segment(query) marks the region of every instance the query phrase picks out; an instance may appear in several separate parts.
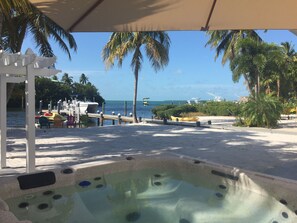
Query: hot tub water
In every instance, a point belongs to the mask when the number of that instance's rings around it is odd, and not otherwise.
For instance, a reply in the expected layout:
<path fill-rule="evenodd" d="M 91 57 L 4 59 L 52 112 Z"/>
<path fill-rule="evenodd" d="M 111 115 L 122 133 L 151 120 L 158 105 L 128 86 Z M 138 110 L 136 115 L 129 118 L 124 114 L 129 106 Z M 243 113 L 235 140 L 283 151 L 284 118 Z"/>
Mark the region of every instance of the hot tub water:
<path fill-rule="evenodd" d="M 184 173 L 182 175 L 171 170 L 145 169 L 144 170 L 121 172 L 98 176 L 91 179 L 85 179 L 78 182 L 73 186 L 55 189 L 27 195 L 6 200 L 12 212 L 21 220 L 30 220 L 37 223 L 80 223 L 84 222 L 91 223 L 126 223 L 130 222 L 143 223 L 199 223 L 203 222 L 212 223 L 282 223 L 280 222 L 291 223 L 297 222 L 297 215 L 283 203 L 270 196 L 245 189 L 232 184 L 227 180 L 223 180 L 217 175 L 218 181 L 210 184 L 207 178 Z"/>

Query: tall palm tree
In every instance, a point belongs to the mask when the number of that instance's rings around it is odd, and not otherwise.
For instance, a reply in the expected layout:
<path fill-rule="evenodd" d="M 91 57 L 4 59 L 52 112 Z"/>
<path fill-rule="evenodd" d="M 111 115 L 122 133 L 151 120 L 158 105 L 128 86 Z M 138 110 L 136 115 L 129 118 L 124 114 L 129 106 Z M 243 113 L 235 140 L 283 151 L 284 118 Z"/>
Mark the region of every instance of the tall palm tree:
<path fill-rule="evenodd" d="M 238 48 L 237 45 L 242 39 L 249 38 L 253 39 L 257 41 L 262 42 L 262 38 L 258 35 L 256 31 L 252 30 L 220 30 L 218 31 L 207 31 L 208 36 L 209 34 L 209 39 L 205 46 L 211 45 L 210 46 L 211 48 L 215 48 L 216 50 L 215 61 L 220 55 L 224 55 L 222 57 L 222 63 L 224 66 L 226 62 L 229 61 L 231 62 L 235 57 L 238 52 L 237 51 Z M 245 82 L 249 91 L 251 92 L 252 86 L 250 86 L 251 81 L 249 75 L 248 77 L 248 73 L 244 73 L 240 75 L 245 79 Z"/>
<path fill-rule="evenodd" d="M 121 32 L 117 33 L 112 33 L 110 39 L 103 49 L 102 54 L 103 60 L 105 61 L 107 68 L 114 66 L 116 60 L 118 62 L 118 66 L 122 66 L 123 59 L 129 54 L 127 53 L 132 53 L 131 67 L 134 73 L 134 88 L 133 111 L 133 123 L 137 122 L 136 105 L 137 100 L 138 82 L 138 76 L 141 69 L 143 58 L 142 49 L 144 49 L 147 56 L 152 66 L 156 72 L 164 67 L 168 64 L 169 60 L 169 56 L 170 38 L 166 32 Z"/>
<path fill-rule="evenodd" d="M 65 84 L 70 86 L 73 82 L 73 78 L 71 75 L 70 77 L 68 73 L 64 73 L 61 79 L 61 81 Z"/>
<path fill-rule="evenodd" d="M 288 79 L 290 75 L 290 69 L 293 62 L 294 64 L 294 58 L 296 55 L 296 51 L 295 53 L 294 47 L 291 43 L 287 42 L 282 42 L 281 45 L 282 52 L 283 56 L 282 61 L 284 63 L 280 63 L 280 69 L 277 78 L 277 97 L 280 97 L 281 87 L 281 79 L 284 78 Z"/>
<path fill-rule="evenodd" d="M 88 83 L 88 77 L 83 73 L 82 73 L 79 79 L 79 82 L 84 85 Z"/>
<path fill-rule="evenodd" d="M 246 75 L 250 92 L 252 95 L 252 89 L 254 88 L 256 94 L 260 94 L 260 87 L 261 79 L 264 80 L 270 73 L 274 69 L 270 69 L 273 67 L 272 65 L 276 64 L 279 59 L 281 59 L 280 47 L 275 45 L 257 41 L 249 38 L 245 38 L 238 42 L 237 47 L 238 52 L 230 63 L 230 67 L 232 71 L 233 75 L 233 81 L 238 82 L 241 76 L 244 74 Z"/>
<path fill-rule="evenodd" d="M 223 54 L 222 61 L 223 66 L 228 60 L 232 61 L 236 54 L 236 47 L 238 43 L 241 39 L 250 38 L 260 42 L 262 42 L 262 38 L 258 35 L 256 31 L 252 30 L 220 30 L 218 31 L 207 31 L 207 34 L 210 36 L 208 41 L 205 46 L 211 45 L 210 46 L 211 48 L 215 48 L 216 50 L 216 54 L 215 59 L 216 59 L 222 54 Z"/>

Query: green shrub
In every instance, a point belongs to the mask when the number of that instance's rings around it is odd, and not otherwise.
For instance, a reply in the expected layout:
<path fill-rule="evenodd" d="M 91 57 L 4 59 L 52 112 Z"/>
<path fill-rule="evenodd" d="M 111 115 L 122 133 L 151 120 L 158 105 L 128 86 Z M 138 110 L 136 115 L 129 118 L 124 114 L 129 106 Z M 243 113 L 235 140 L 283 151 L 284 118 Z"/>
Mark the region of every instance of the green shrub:
<path fill-rule="evenodd" d="M 188 116 L 187 114 L 198 112 L 204 115 L 221 116 L 237 116 L 240 112 L 240 107 L 241 107 L 238 103 L 232 102 L 225 102 L 227 101 L 222 102 L 208 101 L 210 102 L 201 103 L 193 105 L 186 104 L 182 105 L 164 105 L 158 106 L 152 109 L 153 114 L 158 118 L 169 118 L 172 116 L 178 116 L 176 117 L 184 116 Z"/>
<path fill-rule="evenodd" d="M 259 95 L 250 97 L 248 101 L 243 105 L 242 112 L 242 117 L 244 118 L 244 122 L 247 126 L 256 127 L 265 127 L 272 128 L 277 126 L 277 122 L 280 118 L 280 117 L 282 110 L 282 106 L 280 102 L 277 98 L 270 95 L 267 95 L 261 94 Z"/>
<path fill-rule="evenodd" d="M 177 107 L 177 105 L 159 105 L 161 106 L 157 106 L 152 109 L 152 114 L 153 112 L 154 116 L 161 119 L 168 118 L 166 114 L 166 111 L 170 109 L 172 109 Z"/>
<path fill-rule="evenodd" d="M 282 113 L 287 115 L 292 114 L 296 114 L 297 107 L 297 103 L 295 102 L 287 102 L 283 104 L 283 109 Z"/>

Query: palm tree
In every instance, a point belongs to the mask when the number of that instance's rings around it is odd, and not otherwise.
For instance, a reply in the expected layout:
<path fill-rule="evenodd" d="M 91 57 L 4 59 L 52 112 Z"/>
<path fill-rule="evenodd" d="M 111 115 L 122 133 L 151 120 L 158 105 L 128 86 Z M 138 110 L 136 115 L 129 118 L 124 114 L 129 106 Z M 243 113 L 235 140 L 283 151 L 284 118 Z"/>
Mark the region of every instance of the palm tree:
<path fill-rule="evenodd" d="M 230 67 L 232 71 L 233 75 L 233 81 L 238 82 L 241 76 L 245 74 L 246 76 L 246 80 L 248 83 L 250 93 L 252 94 L 252 89 L 254 88 L 256 94 L 260 94 L 260 87 L 261 79 L 263 80 L 268 77 L 272 69 L 273 65 L 277 63 L 277 61 L 281 59 L 280 47 L 275 45 L 257 41 L 249 38 L 245 38 L 238 42 L 236 48 L 237 52 L 238 52 L 230 63 Z"/>
<path fill-rule="evenodd" d="M 79 79 L 79 82 L 84 85 L 86 85 L 88 83 L 88 79 L 84 73 L 82 73 Z"/>
<path fill-rule="evenodd" d="M 131 67 L 134 73 L 134 88 L 133 111 L 133 123 L 137 122 L 136 105 L 137 100 L 138 82 L 138 77 L 141 67 L 143 59 L 142 48 L 144 49 L 147 56 L 152 66 L 156 72 L 167 65 L 169 61 L 169 56 L 170 38 L 166 32 L 120 32 L 118 33 L 112 33 L 110 39 L 103 49 L 102 54 L 103 60 L 105 61 L 107 68 L 113 67 L 116 60 L 117 60 L 118 66 L 122 66 L 123 59 L 131 52 L 132 56 Z"/>
<path fill-rule="evenodd" d="M 210 45 L 211 48 L 215 48 L 216 49 L 216 53 L 215 60 L 222 54 L 223 54 L 222 59 L 222 63 L 224 66 L 226 62 L 229 61 L 231 62 L 235 57 L 238 52 L 237 51 L 237 45 L 242 39 L 249 38 L 253 39 L 257 41 L 262 42 L 262 38 L 258 35 L 256 31 L 252 30 L 220 30 L 218 31 L 207 31 L 207 33 L 210 37 L 208 41 L 205 46 Z M 253 87 L 249 85 L 251 82 L 250 78 L 247 73 L 244 73 L 239 76 L 243 76 L 244 79 L 248 89 L 251 93 Z"/>
<path fill-rule="evenodd" d="M 68 73 L 64 73 L 61 79 L 61 81 L 65 84 L 70 86 L 73 82 L 73 78 L 71 75 L 70 77 Z"/>
<path fill-rule="evenodd" d="M 3 12 L 0 16 L 1 31 L 0 32 L 1 38 L 0 40 L 1 48 L 7 51 L 15 53 L 20 52 L 25 36 L 29 33 L 32 35 L 33 39 L 36 44 L 36 48 L 38 48 L 41 55 L 49 57 L 54 55 L 53 51 L 49 42 L 50 37 L 57 42 L 62 50 L 64 50 L 68 55 L 71 60 L 70 49 L 76 51 L 77 47 L 76 43 L 72 35 L 50 19 L 44 15 L 26 0 L 0 0 L 0 10 Z M 8 87 L 8 99 L 10 98 L 15 84 L 9 82 Z M 64 39 L 68 42 L 69 46 L 68 47 Z"/>
<path fill-rule="evenodd" d="M 2 32 L 1 39 L 1 44 L 5 50 L 15 53 L 20 52 L 25 36 L 30 33 L 38 49 L 40 54 L 44 56 L 51 57 L 54 55 L 52 48 L 49 42 L 49 39 L 53 39 L 59 46 L 63 50 L 68 54 L 69 59 L 71 59 L 70 49 L 77 50 L 77 46 L 73 36 L 68 32 L 67 32 L 61 27 L 46 16 L 33 6 L 31 6 L 26 13 L 20 12 L 16 10 L 9 16 L 5 16 L 3 22 Z M 69 45 L 68 48 L 66 41 Z"/>
<path fill-rule="evenodd" d="M 287 42 L 281 42 L 283 57 L 283 63 L 281 64 L 280 65 L 279 75 L 277 77 L 277 96 L 280 97 L 281 85 L 281 79 L 285 77 L 289 78 L 288 77 L 290 73 L 290 69 L 293 62 L 294 64 L 294 58 L 296 55 L 296 51 L 295 53 L 294 47 L 291 43 Z"/>
<path fill-rule="evenodd" d="M 208 41 L 205 46 L 210 45 L 211 48 L 215 48 L 216 50 L 216 54 L 215 59 L 216 59 L 222 54 L 223 54 L 222 61 L 223 66 L 228 60 L 232 61 L 236 54 L 236 47 L 238 43 L 241 39 L 250 38 L 260 42 L 262 42 L 262 38 L 258 35 L 256 31 L 252 30 L 221 30 L 219 31 L 207 31 L 207 33 L 210 37 Z"/>
<path fill-rule="evenodd" d="M 8 21 L 10 20 L 13 10 L 11 9 L 14 9 L 14 11 L 17 11 L 21 13 L 28 13 L 31 9 L 31 4 L 26 0 L 1 0 L 0 3 L 0 36 L 2 36 L 2 29 L 4 18 Z"/>

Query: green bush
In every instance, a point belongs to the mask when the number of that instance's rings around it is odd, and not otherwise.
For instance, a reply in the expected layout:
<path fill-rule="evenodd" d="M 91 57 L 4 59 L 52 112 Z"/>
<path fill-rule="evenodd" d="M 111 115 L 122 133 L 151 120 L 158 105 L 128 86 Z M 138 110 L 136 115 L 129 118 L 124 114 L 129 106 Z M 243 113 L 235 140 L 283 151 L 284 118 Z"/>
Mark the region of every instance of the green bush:
<path fill-rule="evenodd" d="M 240 112 L 240 107 L 241 107 L 238 103 L 232 102 L 225 102 L 227 101 L 222 102 L 208 101 L 210 102 L 201 103 L 193 105 L 183 104 L 185 105 L 164 105 L 158 106 L 152 109 L 153 114 L 158 118 L 169 118 L 172 116 L 178 116 L 176 117 L 184 116 L 188 116 L 185 114 L 194 112 L 206 115 L 219 116 L 231 116 L 229 115 L 237 116 Z"/>
<path fill-rule="evenodd" d="M 280 118 L 282 110 L 282 106 L 280 102 L 277 98 L 270 95 L 267 95 L 261 94 L 259 95 L 250 97 L 248 101 L 243 105 L 242 112 L 242 117 L 244 118 L 244 122 L 247 126 L 254 127 L 265 127 L 272 128 L 277 126 L 277 122 Z"/>
<path fill-rule="evenodd" d="M 176 105 L 159 105 L 161 106 L 157 106 L 152 109 L 152 114 L 153 112 L 154 116 L 161 119 L 168 118 L 166 114 L 166 112 L 167 110 L 172 109 L 178 106 Z"/>
<path fill-rule="evenodd" d="M 291 102 L 287 102 L 283 104 L 283 109 L 282 113 L 287 115 L 292 114 L 296 114 L 297 107 L 297 103 L 295 102 L 289 101 Z"/>

